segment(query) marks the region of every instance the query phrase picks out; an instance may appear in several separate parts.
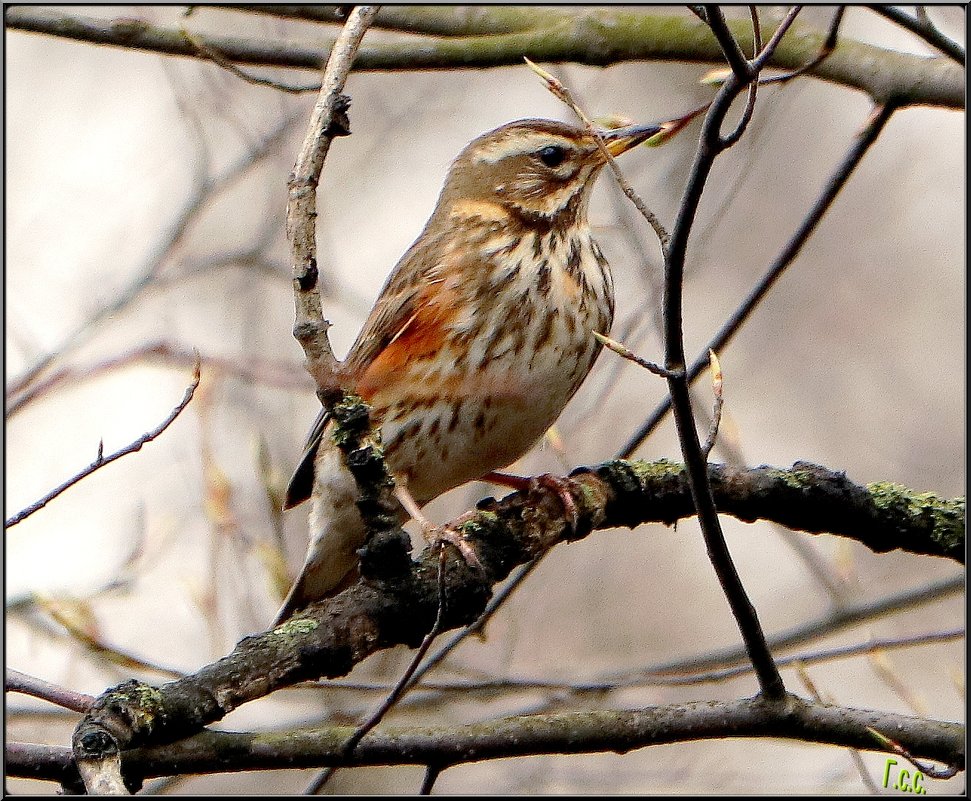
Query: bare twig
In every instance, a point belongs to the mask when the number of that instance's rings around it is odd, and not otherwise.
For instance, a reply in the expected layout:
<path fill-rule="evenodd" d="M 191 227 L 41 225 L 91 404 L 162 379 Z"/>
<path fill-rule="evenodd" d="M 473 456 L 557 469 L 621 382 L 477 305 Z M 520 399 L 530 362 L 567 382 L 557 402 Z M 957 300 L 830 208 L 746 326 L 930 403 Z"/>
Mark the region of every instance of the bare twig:
<path fill-rule="evenodd" d="M 727 681 L 750 673 L 754 670 L 750 662 L 733 666 L 703 671 L 685 672 L 665 671 L 656 673 L 646 670 L 638 670 L 623 674 L 612 673 L 605 677 L 588 681 L 562 682 L 528 678 L 502 677 L 460 681 L 421 682 L 417 689 L 438 693 L 494 693 L 498 691 L 517 692 L 536 690 L 556 691 L 573 695 L 599 695 L 625 689 L 659 686 L 686 686 Z M 925 646 L 962 639 L 966 634 L 962 628 L 905 637 L 878 639 L 830 649 L 821 649 L 778 658 L 778 667 L 795 667 L 847 659 L 882 651 Z M 392 688 L 387 683 L 323 682 L 313 686 L 323 690 L 354 690 L 364 692 L 387 692 Z"/>
<path fill-rule="evenodd" d="M 415 687 L 428 672 L 438 665 L 456 648 L 471 635 L 477 635 L 483 632 L 488 622 L 505 602 L 536 568 L 542 560 L 545 554 L 541 554 L 535 559 L 522 566 L 500 591 L 494 594 L 483 612 L 474 622 L 457 633 L 422 665 L 411 678 L 408 689 Z"/>
<path fill-rule="evenodd" d="M 868 6 L 872 11 L 892 21 L 917 35 L 927 43 L 944 54 L 949 58 L 963 66 L 966 61 L 966 54 L 965 49 L 939 31 L 930 21 L 925 12 L 912 17 L 896 8 L 889 5 L 882 4 Z"/>
<path fill-rule="evenodd" d="M 727 25 L 721 10 L 716 4 L 705 4 L 703 8 L 704 14 L 699 14 L 697 8 L 691 8 L 699 17 L 705 21 L 718 41 L 724 55 L 736 77 L 742 83 L 748 83 L 753 75 L 751 66 L 745 58 L 738 43 Z"/>
<path fill-rule="evenodd" d="M 960 772 L 961 768 L 955 765 L 949 765 L 942 769 L 938 769 L 926 763 L 920 761 L 915 757 L 904 747 L 875 728 L 867 726 L 867 730 L 885 749 L 902 757 L 927 776 L 937 779 L 948 779 L 954 777 Z"/>
<path fill-rule="evenodd" d="M 746 105 L 742 115 L 734 130 L 729 134 L 721 138 L 722 147 L 729 147 L 739 140 L 747 127 L 754 113 L 759 81 L 754 79 L 748 84 Z M 762 44 L 760 24 L 758 13 L 756 6 L 749 6 L 750 14 L 752 19 L 753 41 L 753 60 L 752 65 L 762 49 Z"/>
<path fill-rule="evenodd" d="M 669 237 L 668 233 L 657 217 L 646 205 L 626 179 L 603 140 L 602 136 L 589 117 L 580 107 L 567 87 L 553 75 L 539 67 L 528 58 L 523 57 L 527 64 L 535 73 L 545 80 L 548 89 L 571 109 L 582 122 L 590 135 L 594 138 L 600 151 L 610 168 L 618 184 L 624 193 L 654 230 L 663 250 L 667 245 Z"/>
<path fill-rule="evenodd" d="M 24 694 L 45 700 L 64 708 L 78 712 L 85 712 L 95 700 L 93 696 L 71 690 L 10 668 L 5 669 L 4 691 Z"/>
<path fill-rule="evenodd" d="M 826 37 L 818 53 L 813 59 L 797 69 L 776 76 L 760 77 L 759 82 L 762 85 L 773 83 L 783 83 L 811 71 L 831 55 L 838 43 L 838 33 L 846 8 L 843 4 L 836 8 L 830 23 Z"/>
<path fill-rule="evenodd" d="M 687 371 L 688 382 L 693 382 L 708 366 L 708 351 L 722 352 L 786 270 L 796 258 L 864 156 L 875 141 L 895 110 L 894 105 L 876 107 L 864 128 L 858 133 L 849 149 L 798 228 L 766 272 L 710 341 L 705 349 L 692 363 Z M 618 452 L 618 458 L 629 458 L 664 418 L 671 407 L 670 398 L 664 398 L 647 419 Z"/>
<path fill-rule="evenodd" d="M 8 418 L 39 398 L 65 385 L 75 386 L 79 383 L 118 370 L 138 364 L 157 361 L 176 367 L 192 366 L 198 353 L 175 342 L 161 340 L 143 344 L 89 365 L 76 366 L 67 365 L 51 372 L 42 380 L 34 382 L 21 394 L 9 401 L 7 408 Z M 231 375 L 247 382 L 285 388 L 303 388 L 308 385 L 306 373 L 296 361 L 291 361 L 250 358 L 238 360 L 216 356 L 201 355 L 200 360 L 207 370 Z"/>
<path fill-rule="evenodd" d="M 797 5 L 792 7 L 774 32 L 763 49 L 759 48 L 762 52 L 758 52 L 751 65 L 754 71 L 758 72 L 770 61 L 785 35 L 791 27 L 799 13 L 801 12 L 803 6 Z"/>
<path fill-rule="evenodd" d="M 215 48 L 207 43 L 200 37 L 184 27 L 180 29 L 188 41 L 203 55 L 207 57 L 219 66 L 246 82 L 254 85 L 267 87 L 293 94 L 299 94 L 320 90 L 320 84 L 306 84 L 297 86 L 266 78 L 249 74 L 238 67 Z"/>
<path fill-rule="evenodd" d="M 332 351 L 327 334 L 329 323 L 323 317 L 318 281 L 315 232 L 317 186 L 331 141 L 336 136 L 349 134 L 349 122 L 345 116 L 350 101 L 341 94 L 364 35 L 377 13 L 377 6 L 354 6 L 332 50 L 323 75 L 320 93 L 314 107 L 304 140 L 288 182 L 287 233 L 291 251 L 296 314 L 293 334 L 304 349 L 307 369 L 315 381 L 322 399 L 336 388 L 336 371 L 338 363 Z"/>
<path fill-rule="evenodd" d="M 433 626 L 424 637 L 409 665 L 385 699 L 366 721 L 359 726 L 348 739 L 344 746 L 344 758 L 349 761 L 355 749 L 362 739 L 378 725 L 385 716 L 409 690 L 413 685 L 412 680 L 433 641 L 440 634 L 446 602 L 444 575 L 446 560 L 446 549 L 443 541 L 439 548 L 438 575 L 438 608 Z M 314 782 L 315 792 L 332 776 L 336 768 L 331 768 L 324 779 Z"/>
<path fill-rule="evenodd" d="M 593 332 L 593 336 L 603 345 L 618 355 L 638 365 L 652 373 L 661 377 L 668 377 L 671 373 L 671 371 L 660 365 L 642 358 L 631 351 L 624 345 L 598 332 Z"/>
<path fill-rule="evenodd" d="M 836 609 L 814 620 L 799 624 L 771 636 L 769 642 L 774 651 L 779 651 L 834 634 L 847 628 L 940 600 L 962 592 L 964 588 L 964 575 L 959 575 L 870 601 L 863 602 Z M 722 650 L 657 664 L 644 669 L 644 675 L 682 674 L 705 669 L 715 669 L 745 662 L 746 656 L 744 648 L 733 646 Z"/>
<path fill-rule="evenodd" d="M 864 785 L 871 795 L 879 795 L 879 789 L 869 773 L 858 749 L 852 749 L 848 751 Z M 813 699 L 818 702 L 823 703 L 823 698 L 809 674 L 805 665 L 796 664 L 797 674 Z M 827 701 L 832 702 L 832 698 L 826 698 Z"/>
<path fill-rule="evenodd" d="M 140 450 L 144 445 L 158 437 L 179 415 L 192 399 L 201 377 L 200 362 L 197 356 L 192 383 L 187 389 L 183 398 L 163 422 L 125 447 L 106 457 L 103 453 L 103 442 L 99 443 L 98 454 L 91 464 L 40 499 L 6 520 L 4 525 L 9 528 L 25 519 L 65 491 L 97 470 L 126 455 Z"/>

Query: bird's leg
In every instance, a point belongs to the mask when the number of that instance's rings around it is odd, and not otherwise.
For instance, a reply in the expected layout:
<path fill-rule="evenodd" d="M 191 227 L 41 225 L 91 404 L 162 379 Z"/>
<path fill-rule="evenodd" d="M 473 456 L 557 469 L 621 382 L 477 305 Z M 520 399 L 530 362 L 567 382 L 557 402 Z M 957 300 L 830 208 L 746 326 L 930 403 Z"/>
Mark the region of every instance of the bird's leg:
<path fill-rule="evenodd" d="M 480 480 L 525 492 L 535 490 L 538 486 L 542 486 L 556 493 L 570 519 L 573 532 L 577 531 L 579 520 L 579 515 L 576 503 L 571 493 L 569 480 L 547 473 L 534 477 L 526 477 L 492 471 L 483 476 Z"/>
<path fill-rule="evenodd" d="M 407 480 L 403 477 L 395 476 L 395 482 L 394 495 L 411 518 L 419 524 L 423 537 L 431 547 L 442 541 L 452 544 L 459 552 L 469 566 L 480 569 L 482 566 L 472 547 L 461 532 L 449 526 L 437 526 L 425 516 L 417 502 L 407 486 Z"/>

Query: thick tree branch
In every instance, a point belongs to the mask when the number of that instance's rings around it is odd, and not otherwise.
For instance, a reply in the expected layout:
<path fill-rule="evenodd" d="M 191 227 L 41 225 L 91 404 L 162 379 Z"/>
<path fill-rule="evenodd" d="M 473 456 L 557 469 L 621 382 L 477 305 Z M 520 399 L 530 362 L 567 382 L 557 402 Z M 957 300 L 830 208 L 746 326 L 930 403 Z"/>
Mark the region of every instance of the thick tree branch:
<path fill-rule="evenodd" d="M 244 703 L 303 680 L 343 675 L 371 653 L 399 644 L 416 647 L 431 628 L 439 611 L 438 552 L 429 548 L 414 564 L 396 557 L 387 563 L 373 557 L 361 561 L 371 575 L 340 595 L 312 605 L 276 629 L 243 639 L 231 654 L 188 677 L 154 688 L 133 681 L 101 696 L 75 732 L 75 743 L 110 735 L 121 750 L 138 745 L 169 741 L 191 735 Z M 636 525 L 650 520 L 671 523 L 694 512 L 682 465 L 670 463 L 611 463 L 573 474 L 572 490 L 580 517 L 578 530 L 563 520 L 562 504 L 556 493 L 542 488 L 481 504 L 478 512 L 457 524 L 476 551 L 484 570 L 473 570 L 461 558 L 451 554 L 444 572 L 446 607 L 442 612 L 442 631 L 466 625 L 482 614 L 493 584 L 505 578 L 513 567 L 536 557 L 557 542 L 584 536 L 593 529 Z M 763 516 L 813 531 L 832 529 L 852 535 L 877 551 L 898 547 L 962 559 L 964 503 L 905 492 L 891 493 L 885 484 L 873 490 L 850 483 L 843 475 L 815 466 L 798 463 L 792 470 L 710 468 L 711 481 L 720 510 L 748 520 Z M 903 507 L 912 512 L 899 519 Z"/>
<path fill-rule="evenodd" d="M 327 765 L 383 765 L 422 764 L 443 767 L 484 760 L 528 755 L 621 752 L 673 742 L 734 737 L 774 737 L 878 751 L 887 749 L 867 727 L 893 739 L 913 756 L 932 759 L 961 768 L 965 767 L 964 728 L 961 724 L 824 704 L 787 695 L 777 702 L 748 699 L 692 702 L 627 711 L 602 710 L 515 716 L 461 726 L 381 727 L 368 734 L 349 757 L 344 746 L 354 727 L 340 726 L 281 732 L 244 733 L 207 731 L 175 744 L 125 751 L 122 769 L 132 784 L 154 776 L 246 770 L 319 767 Z M 6 757 L 8 775 L 71 782 L 76 774 L 69 749 L 9 742 Z"/>
<path fill-rule="evenodd" d="M 572 14 L 552 25 L 514 33 L 460 37 L 416 36 L 401 40 L 369 43 L 358 51 L 354 70 L 458 69 L 519 65 L 524 55 L 537 62 L 582 64 L 600 66 L 638 60 L 652 60 L 723 64 L 723 53 L 707 26 L 695 18 L 628 10 L 598 9 Z M 842 37 L 833 52 L 807 74 L 868 93 L 876 102 L 964 109 L 965 78 L 963 68 L 949 59 L 930 59 L 886 49 Z M 178 30 L 131 19 L 103 20 L 58 11 L 21 6 L 7 9 L 5 19 L 8 28 L 163 54 L 210 59 Z M 280 39 L 205 35 L 198 38 L 233 63 L 319 70 L 333 41 L 299 42 Z M 795 24 L 767 66 L 794 71 L 813 61 L 825 43 L 826 33 Z M 750 51 L 753 43 L 751 25 L 746 19 L 731 19 L 726 23 L 743 50 Z M 773 32 L 768 26 L 763 32 L 764 39 Z M 539 15 L 545 9 L 529 9 Z"/>
<path fill-rule="evenodd" d="M 504 6 L 401 6 L 381 6 L 373 24 L 374 28 L 386 30 L 440 36 L 464 36 L 514 33 L 557 24 L 565 18 L 564 12 L 548 7 Z M 241 4 L 228 4 L 215 8 L 226 8 L 247 13 L 257 13 L 309 22 L 337 24 L 344 22 L 343 7 L 339 5 Z"/>

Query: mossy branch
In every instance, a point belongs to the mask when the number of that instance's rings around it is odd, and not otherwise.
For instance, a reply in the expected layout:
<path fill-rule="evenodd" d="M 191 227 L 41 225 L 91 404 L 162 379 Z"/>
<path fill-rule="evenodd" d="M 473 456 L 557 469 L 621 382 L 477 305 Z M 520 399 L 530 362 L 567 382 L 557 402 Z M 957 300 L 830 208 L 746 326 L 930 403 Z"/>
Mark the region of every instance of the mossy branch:
<path fill-rule="evenodd" d="M 242 640 L 231 654 L 189 676 L 153 689 L 131 681 L 101 696 L 75 731 L 75 748 L 97 747 L 108 738 L 118 750 L 188 737 L 245 703 L 302 680 L 342 676 L 371 653 L 400 644 L 415 647 L 431 628 L 439 611 L 438 553 L 429 548 L 413 563 L 399 547 L 388 559 L 388 537 L 373 545 L 382 555 L 362 553 L 362 580 L 341 594 L 311 605 L 277 628 Z M 683 466 L 669 461 L 639 462 L 616 461 L 575 471 L 568 483 L 578 511 L 577 528 L 565 521 L 560 497 L 553 491 L 538 485 L 534 490 L 480 503 L 478 510 L 455 523 L 475 550 L 482 568 L 473 568 L 453 553 L 442 573 L 447 601 L 441 617 L 441 631 L 469 624 L 482 613 L 494 584 L 504 579 L 515 566 L 531 561 L 559 542 L 586 537 L 592 530 L 654 522 L 672 523 L 694 513 Z M 767 519 L 798 529 L 852 536 L 878 552 L 897 548 L 963 560 L 964 499 L 949 501 L 883 484 L 863 487 L 850 482 L 844 474 L 801 462 L 789 469 L 708 467 L 718 509 L 744 520 Z"/>
<path fill-rule="evenodd" d="M 524 55 L 537 62 L 570 63 L 603 66 L 631 61 L 677 61 L 693 63 L 723 64 L 721 49 L 708 27 L 696 18 L 652 12 L 598 8 L 566 13 L 549 9 L 530 9 L 540 24 L 527 30 L 515 30 L 516 24 L 496 22 L 499 29 L 512 27 L 514 32 L 464 36 L 421 35 L 365 44 L 357 53 L 354 70 L 397 70 L 482 68 L 522 64 Z M 927 105 L 964 109 L 965 71 L 951 59 L 920 57 L 841 37 L 833 53 L 806 74 L 865 92 L 878 104 Z M 6 10 L 5 21 L 8 29 L 42 33 L 69 39 L 180 56 L 209 59 L 181 30 L 130 19 L 103 20 L 55 10 L 16 6 Z M 315 42 L 208 35 L 198 35 L 204 45 L 234 63 L 319 70 L 333 44 L 332 36 Z M 799 24 L 793 26 L 776 50 L 769 66 L 789 70 L 800 68 L 817 55 L 825 39 L 825 33 Z M 752 31 L 748 20 L 729 20 L 728 25 L 745 53 L 752 49 Z M 482 30 L 489 12 L 480 8 L 476 30 Z M 426 22 L 426 27 L 441 33 L 441 18 L 436 26 Z M 773 26 L 764 26 L 763 38 L 771 36 Z M 416 11 L 415 29 L 422 26 Z M 466 24 L 456 15 L 456 26 Z"/>

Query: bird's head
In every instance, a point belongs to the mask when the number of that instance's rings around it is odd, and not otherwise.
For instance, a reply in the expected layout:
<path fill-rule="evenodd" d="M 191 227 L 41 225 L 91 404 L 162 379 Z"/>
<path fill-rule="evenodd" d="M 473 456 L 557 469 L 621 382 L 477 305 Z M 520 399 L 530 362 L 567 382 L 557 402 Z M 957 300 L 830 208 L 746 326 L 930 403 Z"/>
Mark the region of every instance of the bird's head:
<path fill-rule="evenodd" d="M 528 119 L 507 124 L 476 138 L 460 153 L 451 166 L 442 195 L 446 207 L 455 203 L 477 203 L 497 206 L 518 217 L 549 223 L 563 215 L 573 218 L 583 214 L 594 180 L 607 161 L 593 136 L 584 129 L 557 121 Z M 608 151 L 614 156 L 618 156 L 659 132 L 662 127 L 652 124 L 629 126 L 600 132 Z"/>

